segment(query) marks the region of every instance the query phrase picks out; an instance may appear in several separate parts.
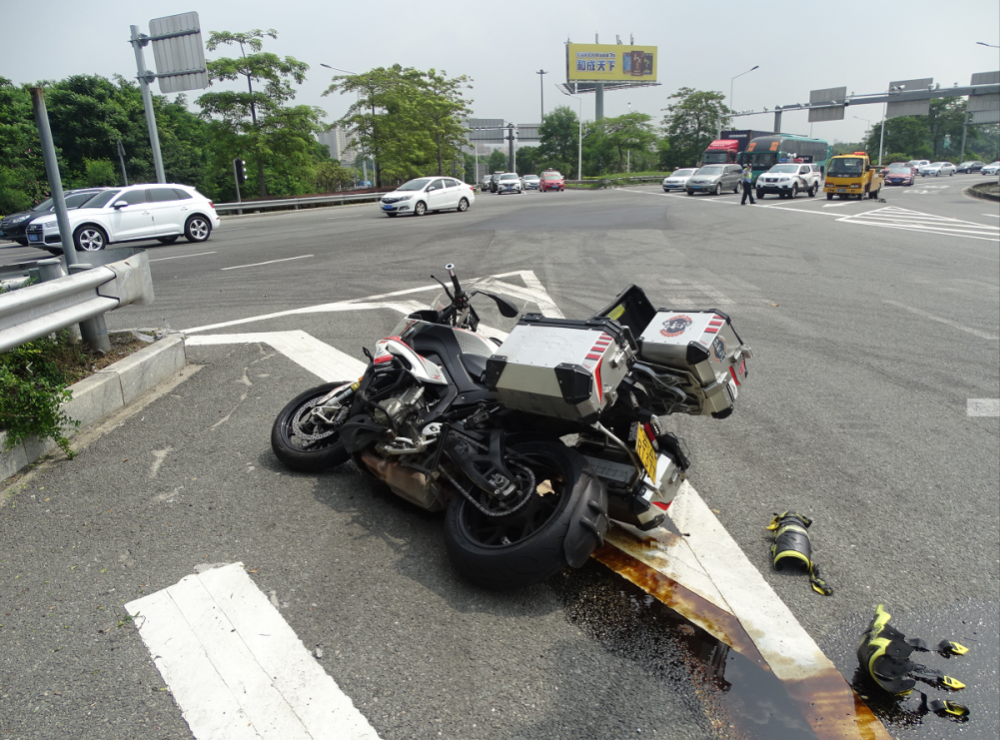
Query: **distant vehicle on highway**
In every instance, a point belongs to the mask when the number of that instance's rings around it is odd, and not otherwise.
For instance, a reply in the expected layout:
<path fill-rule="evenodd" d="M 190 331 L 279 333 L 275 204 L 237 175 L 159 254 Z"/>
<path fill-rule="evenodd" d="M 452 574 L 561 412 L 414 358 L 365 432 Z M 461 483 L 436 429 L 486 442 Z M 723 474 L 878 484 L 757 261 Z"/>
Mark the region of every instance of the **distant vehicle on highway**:
<path fill-rule="evenodd" d="M 492 180 L 492 175 L 488 173 L 482 177 L 482 179 L 480 184 L 481 192 L 485 192 L 489 191 Z"/>
<path fill-rule="evenodd" d="M 563 191 L 565 188 L 565 180 L 562 174 L 557 171 L 552 169 L 544 170 L 540 177 L 540 185 L 539 192 L 554 191 Z"/>
<path fill-rule="evenodd" d="M 497 194 L 501 195 L 505 193 L 511 193 L 522 194 L 521 178 L 515 173 L 505 173 L 501 174 L 497 182 Z"/>
<path fill-rule="evenodd" d="M 781 198 L 794 198 L 800 192 L 806 192 L 809 197 L 814 197 L 822 186 L 823 178 L 819 165 L 800 163 L 777 164 L 758 177 L 756 184 L 756 198 L 761 199 L 766 194 L 775 193 Z"/>
<path fill-rule="evenodd" d="M 718 196 L 724 191 L 738 192 L 741 186 L 742 170 L 740 166 L 736 164 L 705 165 L 696 171 L 686 183 L 685 188 L 688 195 L 692 196 L 696 193 L 713 193 Z"/>
<path fill-rule="evenodd" d="M 27 227 L 36 219 L 54 212 L 54 200 L 50 198 L 36 205 L 30 210 L 7 215 L 0 222 L 0 238 L 12 240 L 22 246 L 28 246 Z M 64 200 L 68 210 L 77 208 L 107 188 L 89 188 L 68 191 L 64 192 Z"/>
<path fill-rule="evenodd" d="M 916 168 L 906 163 L 893 163 L 888 166 L 885 171 L 885 185 L 913 186 L 916 175 Z"/>
<path fill-rule="evenodd" d="M 103 190 L 77 208 L 68 212 L 68 219 L 76 251 L 98 251 L 113 243 L 138 240 L 153 239 L 165 244 L 173 243 L 182 235 L 190 242 L 204 242 L 221 223 L 212 201 L 191 187 L 177 184 L 144 184 Z M 30 224 L 27 230 L 29 245 L 61 253 L 61 240 L 55 213 L 37 219 Z"/>
<path fill-rule="evenodd" d="M 663 180 L 662 185 L 664 192 L 668 192 L 684 190 L 687 182 L 690 178 L 697 170 L 697 168 L 686 168 L 677 170 Z"/>
<path fill-rule="evenodd" d="M 394 191 L 386 194 L 379 201 L 379 209 L 391 218 L 403 213 L 421 216 L 430 211 L 437 211 L 453 209 L 459 212 L 466 212 L 475 199 L 472 187 L 453 178 L 443 177 L 416 178 L 402 185 Z"/>
<path fill-rule="evenodd" d="M 980 175 L 989 175 L 993 176 L 997 175 L 1000 170 L 1000 161 L 996 161 L 988 165 L 985 165 L 980 171 Z"/>
<path fill-rule="evenodd" d="M 956 172 L 959 173 L 966 173 L 970 174 L 981 171 L 982 167 L 984 167 L 986 163 L 976 160 L 974 161 L 966 161 L 958 165 Z"/>
<path fill-rule="evenodd" d="M 953 176 L 957 169 L 955 165 L 949 162 L 936 162 L 925 166 L 920 169 L 920 173 L 922 177 L 933 176 L 937 177 L 944 175 Z"/>
<path fill-rule="evenodd" d="M 921 168 L 930 164 L 931 164 L 929 160 L 911 160 L 905 163 L 909 165 L 916 169 L 918 174 L 919 174 Z"/>
<path fill-rule="evenodd" d="M 538 190 L 540 186 L 540 178 L 536 175 L 530 174 L 522 177 L 522 187 L 525 191 L 531 189 Z"/>

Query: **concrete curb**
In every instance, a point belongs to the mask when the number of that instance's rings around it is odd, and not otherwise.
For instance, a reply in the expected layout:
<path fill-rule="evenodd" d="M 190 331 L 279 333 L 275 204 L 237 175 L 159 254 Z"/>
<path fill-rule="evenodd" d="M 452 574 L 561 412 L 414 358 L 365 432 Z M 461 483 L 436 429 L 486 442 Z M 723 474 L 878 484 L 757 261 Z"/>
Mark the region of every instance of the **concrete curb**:
<path fill-rule="evenodd" d="M 185 341 L 181 335 L 172 335 L 155 342 L 149 346 L 89 377 L 69 387 L 73 399 L 63 406 L 68 417 L 80 421 L 80 429 L 92 425 L 119 409 L 129 405 L 144 393 L 185 367 L 187 363 Z M 52 440 L 31 438 L 16 445 L 10 450 L 0 451 L 0 481 L 5 480 L 58 447 Z M 0 450 L 7 434 L 0 432 Z M 76 432 L 67 434 L 71 439 Z"/>
<path fill-rule="evenodd" d="M 986 183 L 979 183 L 975 185 L 969 186 L 963 189 L 962 193 L 967 196 L 979 199 L 995 202 L 1000 202 L 1000 195 L 984 192 L 978 188 L 983 185 L 993 184 L 986 181 Z"/>

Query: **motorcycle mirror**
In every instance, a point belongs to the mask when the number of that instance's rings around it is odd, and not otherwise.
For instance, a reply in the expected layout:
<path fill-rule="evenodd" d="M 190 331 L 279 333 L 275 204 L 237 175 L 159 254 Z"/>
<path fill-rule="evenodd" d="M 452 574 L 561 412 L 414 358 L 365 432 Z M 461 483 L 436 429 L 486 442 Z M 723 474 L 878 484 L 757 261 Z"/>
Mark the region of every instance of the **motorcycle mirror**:
<path fill-rule="evenodd" d="M 500 296 L 481 290 L 476 290 L 473 294 L 483 294 L 494 300 L 502 316 L 509 318 L 515 318 L 519 313 L 519 309 L 510 301 Z"/>

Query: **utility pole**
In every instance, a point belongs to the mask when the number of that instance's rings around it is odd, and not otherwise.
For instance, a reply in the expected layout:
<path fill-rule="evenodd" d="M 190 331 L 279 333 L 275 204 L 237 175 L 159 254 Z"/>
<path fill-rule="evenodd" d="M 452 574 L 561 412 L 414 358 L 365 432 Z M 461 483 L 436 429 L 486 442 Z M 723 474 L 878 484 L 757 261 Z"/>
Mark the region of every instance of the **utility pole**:
<path fill-rule="evenodd" d="M 166 183 L 153 105 L 152 95 L 149 88 L 150 80 L 155 79 L 155 75 L 150 75 L 145 66 L 142 48 L 148 43 L 148 39 L 142 38 L 138 26 L 130 25 L 131 37 L 130 42 L 133 46 L 137 65 L 137 70 L 141 91 L 154 162 L 154 168 L 158 183 Z"/>
<path fill-rule="evenodd" d="M 540 123 L 544 122 L 544 75 L 548 73 L 548 72 L 544 70 L 540 70 L 535 73 L 539 75 L 540 81 L 541 105 L 541 114 Z"/>

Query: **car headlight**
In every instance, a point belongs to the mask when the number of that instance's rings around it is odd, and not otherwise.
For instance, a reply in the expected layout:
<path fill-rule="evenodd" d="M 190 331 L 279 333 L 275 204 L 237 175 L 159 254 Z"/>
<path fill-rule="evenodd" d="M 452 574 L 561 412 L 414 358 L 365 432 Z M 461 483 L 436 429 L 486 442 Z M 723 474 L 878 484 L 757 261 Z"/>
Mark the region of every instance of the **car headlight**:
<path fill-rule="evenodd" d="M 399 196 L 396 201 L 406 201 L 410 200 L 414 196 L 410 195 L 407 195 L 403 196 Z"/>
<path fill-rule="evenodd" d="M 11 217 L 8 221 L 9 224 L 14 224 L 19 223 L 31 217 L 27 214 L 25 215 Z"/>

